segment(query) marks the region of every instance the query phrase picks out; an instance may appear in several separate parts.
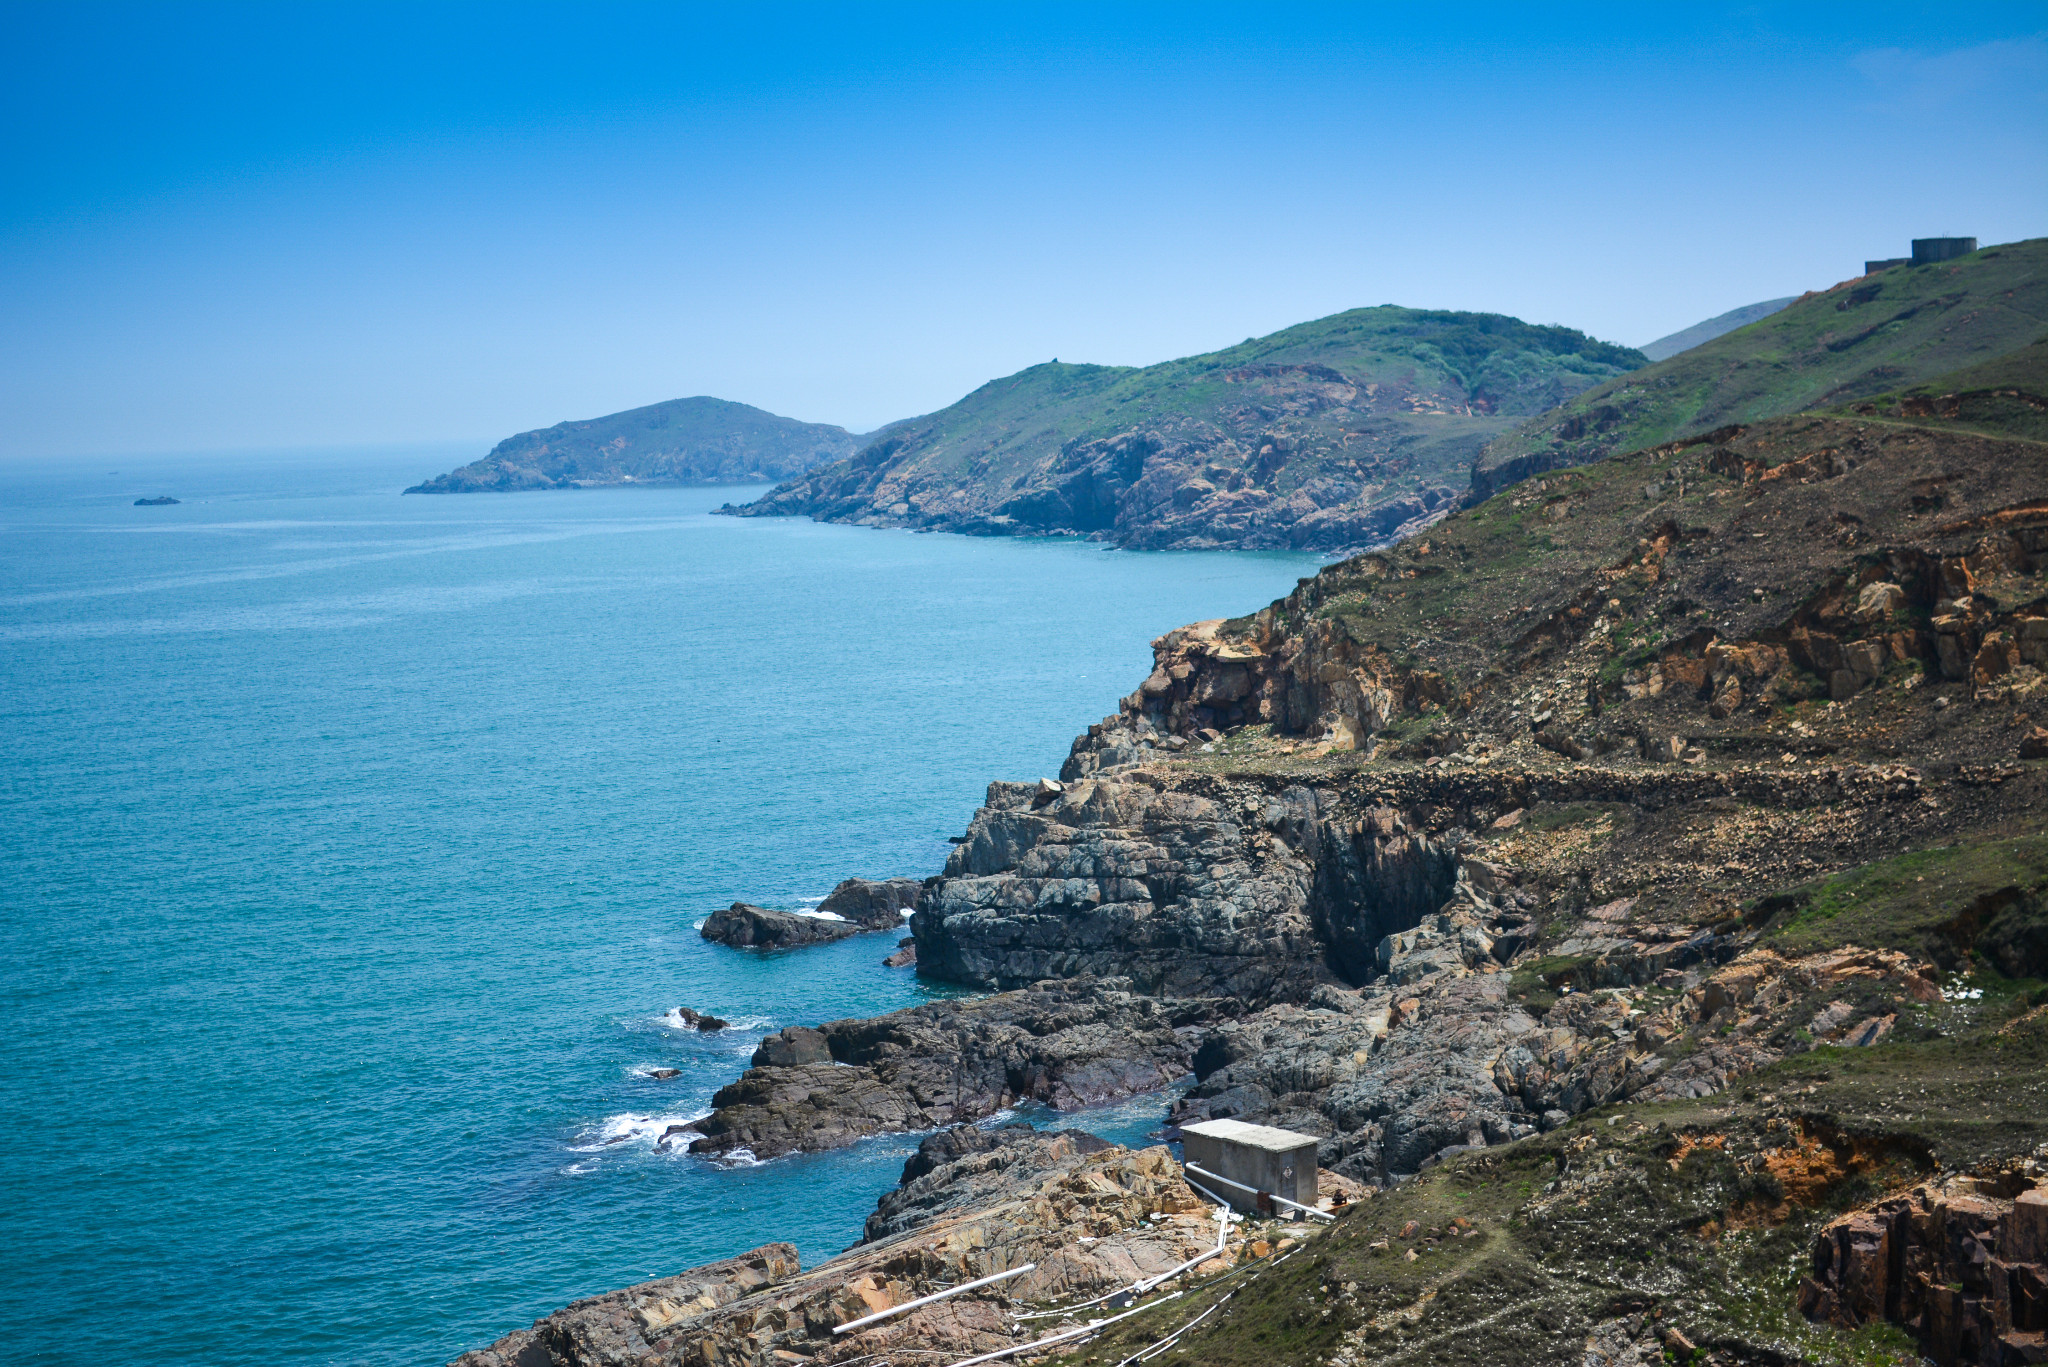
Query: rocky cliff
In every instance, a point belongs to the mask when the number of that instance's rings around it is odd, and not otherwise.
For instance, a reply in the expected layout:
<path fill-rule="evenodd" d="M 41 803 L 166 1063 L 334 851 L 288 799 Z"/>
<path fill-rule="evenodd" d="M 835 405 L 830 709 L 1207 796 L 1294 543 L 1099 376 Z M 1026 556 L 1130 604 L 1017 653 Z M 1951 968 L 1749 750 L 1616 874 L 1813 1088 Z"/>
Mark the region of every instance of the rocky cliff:
<path fill-rule="evenodd" d="M 767 1155 L 988 1118 L 1021 1098 L 1069 1110 L 1156 1090 L 1165 1122 L 1236 1116 L 1314 1135 L 1322 1167 L 1368 1192 L 1294 1259 L 1244 1256 L 1135 1318 L 1080 1331 L 1100 1362 L 1156 1349 L 1201 1362 L 1855 1363 L 1997 1361 L 2032 1313 L 2030 1273 L 1985 1240 L 1926 1253 L 1914 1300 L 1877 1315 L 1833 1220 L 1861 1209 L 1926 1224 L 1900 1194 L 2048 1156 L 2048 598 L 2048 447 L 1932 423 L 1816 415 L 1720 431 L 1519 485 L 1393 548 L 1336 564 L 1260 612 L 1167 633 L 1148 679 L 1076 743 L 1059 779 L 995 786 L 912 916 L 920 972 L 991 989 L 989 996 L 772 1035 L 703 1125 L 698 1152 Z M 926 1239 L 1113 1158 L 1068 1140 L 946 1140 L 875 1214 L 873 1237 Z M 726 1330 L 648 1351 L 666 1362 L 841 1361 L 837 1347 Z M 946 1320 L 867 1348 L 959 1354 L 1027 1343 L 1030 1320 Z M 805 1286 L 872 1277 L 865 1244 Z M 2009 1310 L 1991 1306 L 1997 1260 Z"/>
<path fill-rule="evenodd" d="M 739 515 L 805 515 L 821 520 L 994 535 L 1074 533 L 1137 548 L 1341 548 L 1378 544 L 1444 510 L 1466 485 L 1466 468 L 1487 438 L 1594 385 L 1645 364 L 1642 355 L 1565 328 L 1533 326 L 1505 316 L 1385 307 L 1350 311 L 1209 354 L 1138 368 L 1048 363 L 990 383 L 945 410 L 900 424 L 855 455 L 786 482 Z"/>

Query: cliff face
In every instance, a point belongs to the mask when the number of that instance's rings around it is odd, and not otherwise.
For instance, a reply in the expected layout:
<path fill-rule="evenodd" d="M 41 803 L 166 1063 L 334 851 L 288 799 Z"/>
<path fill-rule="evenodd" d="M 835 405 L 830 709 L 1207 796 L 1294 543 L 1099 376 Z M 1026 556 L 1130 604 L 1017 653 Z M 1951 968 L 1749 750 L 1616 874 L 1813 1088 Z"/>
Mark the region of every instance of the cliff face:
<path fill-rule="evenodd" d="M 1051 363 L 993 382 L 939 413 L 904 422 L 858 454 L 785 483 L 739 515 L 805 515 L 820 520 L 980 534 L 1077 534 L 1136 548 L 1337 548 L 1376 544 L 1445 510 L 1466 484 L 1466 468 L 1483 443 L 1522 417 L 1543 411 L 1590 386 L 1644 364 L 1640 354 L 1573 331 L 1494 316 L 1388 307 L 1336 315 L 1214 353 L 1138 369 Z"/>
<path fill-rule="evenodd" d="M 408 489 L 406 493 L 501 492 L 639 484 L 664 485 L 741 483 L 783 479 L 851 453 L 858 440 L 842 428 L 781 417 L 743 404 L 702 396 L 670 401 L 589 420 L 567 422 L 506 438 L 482 459 Z"/>

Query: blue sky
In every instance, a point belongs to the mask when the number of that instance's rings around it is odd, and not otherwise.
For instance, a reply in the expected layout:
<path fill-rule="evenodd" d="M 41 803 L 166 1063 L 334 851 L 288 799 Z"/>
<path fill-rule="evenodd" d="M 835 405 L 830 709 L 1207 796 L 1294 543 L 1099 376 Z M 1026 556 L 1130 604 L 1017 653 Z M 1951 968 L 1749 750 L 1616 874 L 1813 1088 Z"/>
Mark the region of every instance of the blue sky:
<path fill-rule="evenodd" d="M 1742 303 L 1828 285 L 1928 234 L 2007 240 L 2048 233 L 2048 5 L 771 7 L 656 5 L 8 5 L 0 122 L 0 455 L 39 455 L 475 439 L 700 392 L 860 430 L 948 403 L 985 380 L 1049 358 L 1140 364 L 1208 349 L 1351 306 L 1385 303 L 1500 311 L 1636 345 Z"/>

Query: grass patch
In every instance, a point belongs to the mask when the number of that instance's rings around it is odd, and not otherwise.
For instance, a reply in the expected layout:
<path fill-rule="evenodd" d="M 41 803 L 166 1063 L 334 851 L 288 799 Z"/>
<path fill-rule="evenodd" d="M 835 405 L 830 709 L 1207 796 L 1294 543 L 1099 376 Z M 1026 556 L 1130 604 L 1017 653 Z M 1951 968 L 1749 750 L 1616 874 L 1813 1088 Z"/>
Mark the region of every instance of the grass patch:
<path fill-rule="evenodd" d="M 2047 944 L 2030 944 L 2029 932 L 2041 914 L 2042 893 L 2048 890 L 2048 833 L 2006 840 L 1913 851 L 1759 899 L 1745 908 L 1749 920 L 1766 928 L 1765 944 L 1786 954 L 1807 954 L 1853 945 L 1898 949 L 1954 970 L 1983 945 L 1991 964 L 2008 976 L 2030 976 L 2029 963 Z M 2031 934 L 2031 941 L 2048 941 L 2048 929 Z"/>

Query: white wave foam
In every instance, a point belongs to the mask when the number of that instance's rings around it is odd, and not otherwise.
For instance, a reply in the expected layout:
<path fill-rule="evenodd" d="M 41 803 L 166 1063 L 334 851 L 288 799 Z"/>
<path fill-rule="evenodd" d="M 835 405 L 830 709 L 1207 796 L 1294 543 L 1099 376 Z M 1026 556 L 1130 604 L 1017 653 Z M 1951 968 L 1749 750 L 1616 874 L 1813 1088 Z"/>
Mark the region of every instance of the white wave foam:
<path fill-rule="evenodd" d="M 765 1016 L 745 1016 L 728 1020 L 725 1031 L 711 1032 L 705 1037 L 715 1039 L 741 1032 L 774 1030 L 778 1028 L 774 1018 Z M 668 1028 L 687 1031 L 694 1035 L 703 1033 L 682 1018 L 678 1007 L 656 1018 L 658 1023 Z"/>
<path fill-rule="evenodd" d="M 689 1127 L 709 1116 L 709 1109 L 688 1114 L 642 1114 L 626 1113 L 606 1118 L 593 1134 L 582 1136 L 583 1142 L 571 1145 L 569 1151 L 576 1153 L 600 1153 L 610 1148 L 623 1147 L 653 1151 L 678 1151 L 699 1135 Z"/>
<path fill-rule="evenodd" d="M 737 1147 L 715 1156 L 713 1160 L 718 1166 L 729 1168 L 740 1168 L 764 1165 L 764 1161 L 757 1158 L 749 1147 Z"/>

